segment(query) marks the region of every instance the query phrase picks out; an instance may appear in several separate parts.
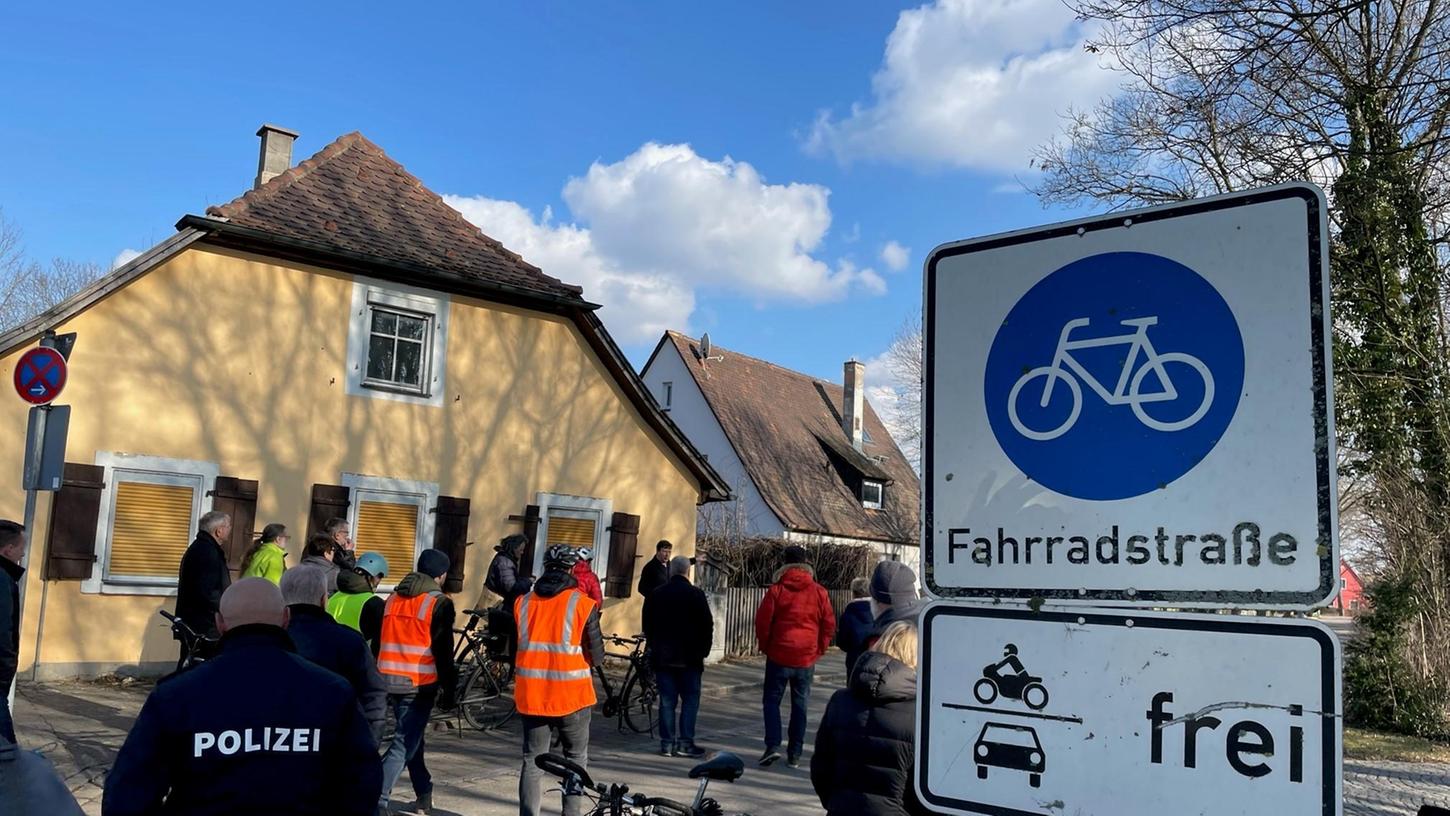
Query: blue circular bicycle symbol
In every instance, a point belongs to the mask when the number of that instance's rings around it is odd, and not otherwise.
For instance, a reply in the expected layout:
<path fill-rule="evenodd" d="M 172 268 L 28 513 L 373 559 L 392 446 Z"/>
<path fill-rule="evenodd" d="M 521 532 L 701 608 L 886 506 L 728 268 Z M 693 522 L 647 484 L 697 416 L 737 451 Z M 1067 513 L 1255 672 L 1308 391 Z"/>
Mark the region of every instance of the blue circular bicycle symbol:
<path fill-rule="evenodd" d="M 986 410 L 993 433 L 1011 460 L 1030 478 L 1059 493 L 1089 500 L 1124 499 L 1164 487 L 1193 469 L 1217 444 L 1236 412 L 1243 386 L 1245 350 L 1237 322 L 1223 297 L 1203 278 L 1183 264 L 1148 253 L 1114 252 L 1083 258 L 1056 270 L 1032 287 L 1009 312 L 991 345 L 985 375 Z"/>

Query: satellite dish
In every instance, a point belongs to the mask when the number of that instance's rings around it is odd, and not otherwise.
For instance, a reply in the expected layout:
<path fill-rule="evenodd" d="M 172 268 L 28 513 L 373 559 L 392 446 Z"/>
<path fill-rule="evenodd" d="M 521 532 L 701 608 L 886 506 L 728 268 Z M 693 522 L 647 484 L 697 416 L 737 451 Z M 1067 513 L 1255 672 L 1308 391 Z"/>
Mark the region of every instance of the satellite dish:
<path fill-rule="evenodd" d="M 701 355 L 704 359 L 709 359 L 710 357 L 712 347 L 708 333 L 704 333 L 701 338 L 699 346 Z"/>

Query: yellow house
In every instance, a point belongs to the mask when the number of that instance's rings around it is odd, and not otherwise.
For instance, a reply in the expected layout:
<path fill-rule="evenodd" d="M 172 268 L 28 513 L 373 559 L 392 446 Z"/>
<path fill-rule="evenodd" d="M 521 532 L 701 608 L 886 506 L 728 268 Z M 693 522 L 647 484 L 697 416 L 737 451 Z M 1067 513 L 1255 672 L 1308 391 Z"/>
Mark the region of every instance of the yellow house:
<path fill-rule="evenodd" d="M 264 125 L 257 185 L 238 200 L 180 220 L 175 235 L 38 318 L 0 335 L 0 376 L 10 380 L 18 357 L 49 331 L 78 335 L 61 403 L 72 405 L 63 488 L 40 496 L 32 537 L 21 646 L 22 678 L 31 666 L 39 679 L 165 667 L 178 651 L 157 611 L 173 608 L 178 564 L 202 513 L 214 508 L 233 513 L 232 568 L 262 525 L 276 521 L 289 525 L 295 564 L 306 533 L 336 515 L 350 520 L 359 549 L 384 552 L 394 579 L 409 571 L 423 548 L 445 548 L 456 565 L 445 586 L 466 607 L 478 602 L 495 541 L 513 531 L 532 534 L 535 570 L 545 543 L 591 544 L 605 594 L 604 631 L 636 632 L 640 602 L 633 586 L 657 539 L 671 539 L 677 553 L 693 553 L 697 504 L 728 497 L 724 482 L 659 409 L 578 289 L 548 276 L 476 229 L 370 141 L 353 132 L 295 167 L 290 167 L 294 132 Z M 25 403 L 0 399 L 7 433 L 0 437 L 0 517 L 21 518 Z"/>

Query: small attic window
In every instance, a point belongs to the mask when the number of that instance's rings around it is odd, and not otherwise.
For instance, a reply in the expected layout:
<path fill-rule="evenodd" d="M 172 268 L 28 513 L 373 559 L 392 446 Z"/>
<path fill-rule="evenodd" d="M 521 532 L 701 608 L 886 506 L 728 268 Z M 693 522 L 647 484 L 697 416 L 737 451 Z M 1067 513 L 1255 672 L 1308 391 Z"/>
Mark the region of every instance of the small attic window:
<path fill-rule="evenodd" d="M 663 401 L 662 410 L 669 411 L 672 406 L 673 383 L 668 381 L 662 383 L 663 389 Z"/>
<path fill-rule="evenodd" d="M 862 434 L 863 438 L 863 442 L 867 444 L 872 444 L 873 440 L 868 430 L 863 427 Z"/>
<path fill-rule="evenodd" d="M 882 509 L 884 496 L 884 485 L 881 481 L 862 480 L 861 497 L 863 507 L 870 509 Z"/>

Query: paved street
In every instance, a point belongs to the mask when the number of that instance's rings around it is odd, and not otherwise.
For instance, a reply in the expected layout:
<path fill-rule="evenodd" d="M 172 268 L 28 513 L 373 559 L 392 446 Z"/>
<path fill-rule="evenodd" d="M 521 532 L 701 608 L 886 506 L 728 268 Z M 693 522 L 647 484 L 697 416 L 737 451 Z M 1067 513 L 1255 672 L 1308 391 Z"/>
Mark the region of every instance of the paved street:
<path fill-rule="evenodd" d="M 20 688 L 17 710 L 21 741 L 52 758 L 88 814 L 100 814 L 100 792 L 106 770 L 149 686 L 138 684 L 126 687 L 97 683 L 64 683 Z M 781 763 L 764 771 L 753 766 L 760 750 L 759 667 L 746 663 L 707 670 L 715 696 L 704 701 L 700 721 L 700 741 L 709 749 L 734 751 L 747 761 L 746 777 L 734 785 L 716 784 L 710 791 L 731 812 L 742 811 L 761 816 L 800 816 L 822 812 L 811 790 L 807 769 L 793 770 Z M 452 730 L 429 733 L 429 755 L 435 778 L 435 810 L 444 816 L 507 816 L 515 812 L 519 751 L 516 731 L 491 735 Z M 1345 816 L 1412 816 L 1423 803 L 1450 807 L 1450 764 L 1369 762 L 1345 760 Z M 614 722 L 596 718 L 593 729 L 590 770 L 600 782 L 622 781 L 647 794 L 688 801 L 695 787 L 684 776 L 690 761 L 658 757 L 651 737 L 619 733 Z M 834 664 L 822 667 L 812 698 L 811 733 L 830 693 L 840 687 L 841 670 Z M 399 786 L 395 803 L 404 806 L 413 798 L 405 780 Z"/>

